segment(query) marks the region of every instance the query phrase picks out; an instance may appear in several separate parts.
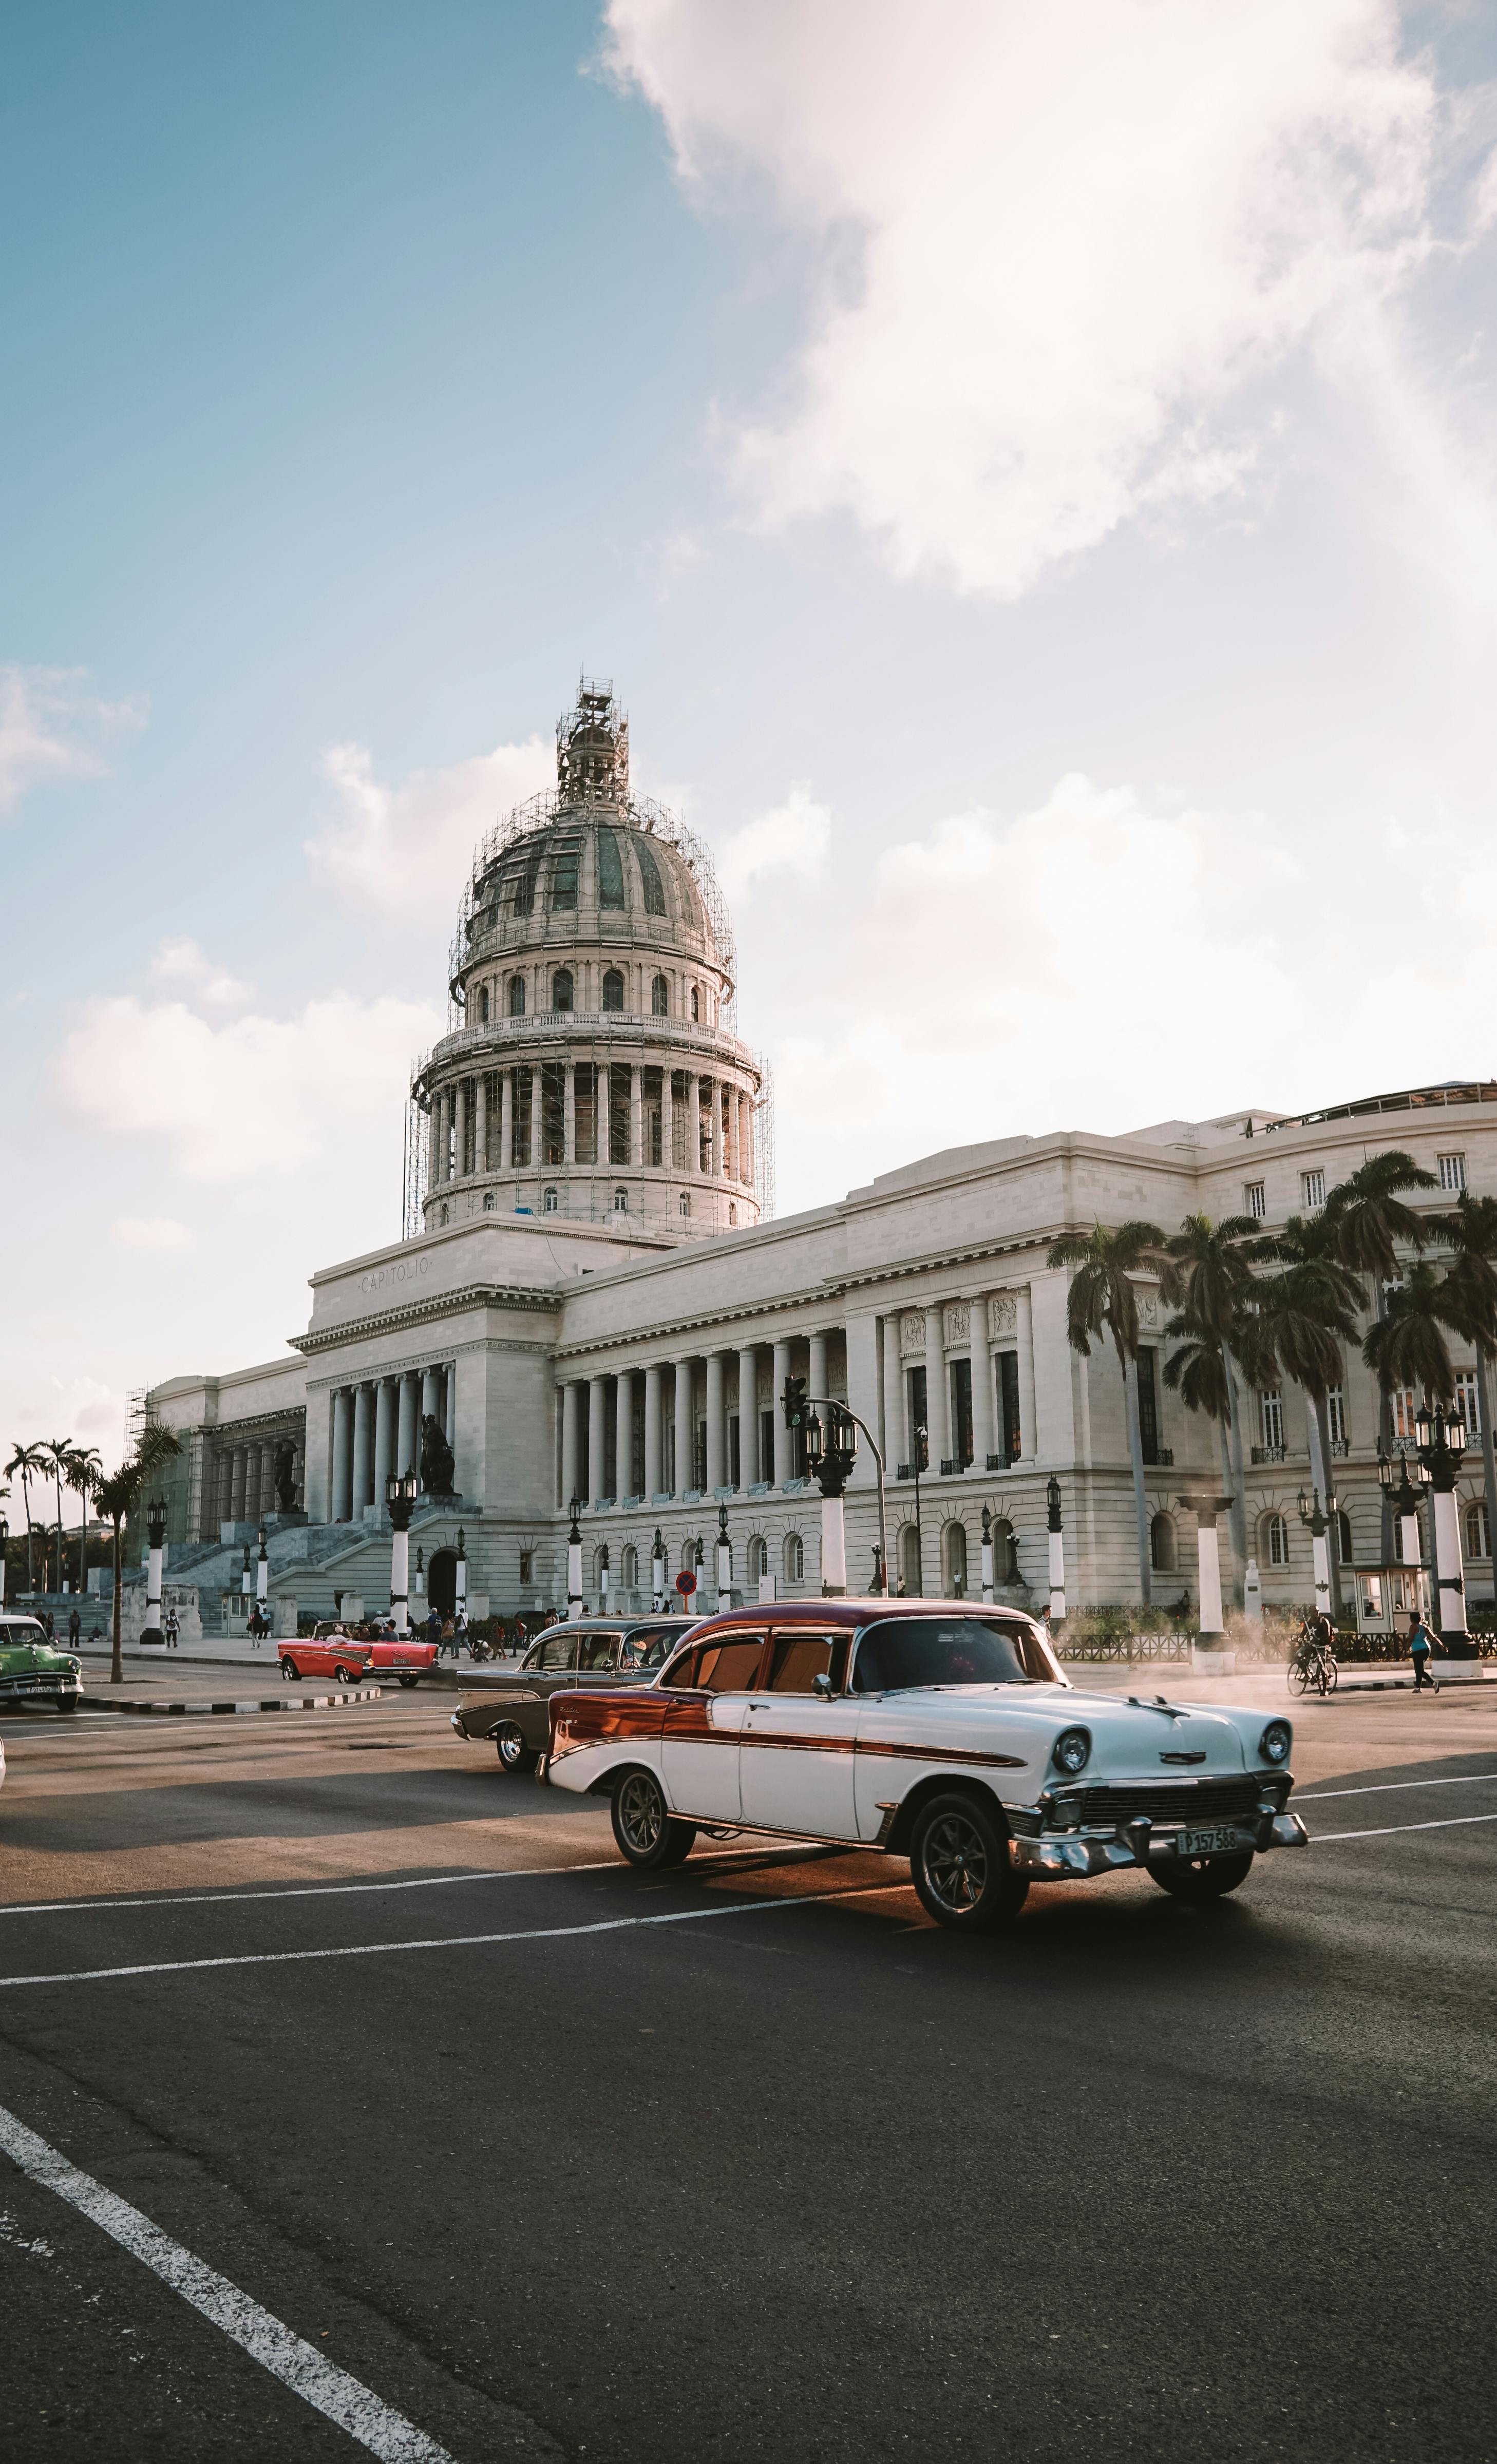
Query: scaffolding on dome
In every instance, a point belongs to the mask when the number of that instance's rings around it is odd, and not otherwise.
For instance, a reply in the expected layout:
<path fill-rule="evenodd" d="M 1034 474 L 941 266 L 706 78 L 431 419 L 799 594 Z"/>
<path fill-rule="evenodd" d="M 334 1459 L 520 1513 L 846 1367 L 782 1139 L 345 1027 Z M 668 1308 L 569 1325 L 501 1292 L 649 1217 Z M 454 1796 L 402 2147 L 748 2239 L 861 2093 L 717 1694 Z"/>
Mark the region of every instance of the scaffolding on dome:
<path fill-rule="evenodd" d="M 428 1112 L 409 1093 L 406 1101 L 403 1158 L 402 1240 L 408 1241 L 418 1237 L 423 1229 L 423 1202 L 426 1195 L 429 1150 L 427 1128 Z M 410 1067 L 409 1082 L 413 1087 L 430 1061 L 429 1051 L 417 1055 Z"/>

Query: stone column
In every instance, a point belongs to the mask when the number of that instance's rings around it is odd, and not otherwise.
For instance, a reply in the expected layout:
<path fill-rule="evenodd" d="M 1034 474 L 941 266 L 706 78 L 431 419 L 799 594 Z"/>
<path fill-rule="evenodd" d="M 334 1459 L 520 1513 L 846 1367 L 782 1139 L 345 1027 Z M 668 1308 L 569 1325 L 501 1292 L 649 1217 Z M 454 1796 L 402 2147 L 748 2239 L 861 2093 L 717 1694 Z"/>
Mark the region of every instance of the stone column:
<path fill-rule="evenodd" d="M 356 1518 L 370 1501 L 372 1478 L 373 1392 L 368 1382 L 363 1380 L 355 1389 L 353 1448 L 353 1508 Z"/>
<path fill-rule="evenodd" d="M 678 1498 L 693 1485 L 693 1367 L 690 1358 L 677 1358 L 674 1362 L 674 1490 Z"/>
<path fill-rule="evenodd" d="M 456 1361 L 445 1365 L 443 1371 L 445 1393 L 444 1433 L 450 1446 L 455 1445 Z"/>
<path fill-rule="evenodd" d="M 577 1162 L 576 1136 L 576 1063 L 568 1059 L 563 1067 L 563 1143 L 565 1163 L 569 1168 Z"/>
<path fill-rule="evenodd" d="M 620 1500 L 635 1494 L 632 1454 L 632 1406 L 633 1374 L 627 1370 L 620 1373 L 616 1380 L 615 1405 L 615 1495 Z"/>
<path fill-rule="evenodd" d="M 459 1079 L 453 1088 L 453 1146 L 452 1176 L 455 1180 L 465 1177 L 467 1173 L 466 1153 L 468 1114 L 468 1088 L 466 1079 Z"/>
<path fill-rule="evenodd" d="M 693 1068 L 687 1077 L 686 1130 L 687 1170 L 694 1176 L 700 1174 L 701 1136 L 700 1130 L 701 1080 L 698 1072 Z"/>
<path fill-rule="evenodd" d="M 980 1474 L 986 1470 L 988 1454 L 996 1452 L 994 1423 L 994 1373 L 987 1333 L 987 1306 L 985 1296 L 967 1295 L 973 1424 L 974 1469 Z"/>
<path fill-rule="evenodd" d="M 400 1475 L 419 1468 L 418 1414 L 419 1399 L 418 1379 L 414 1374 L 407 1373 L 400 1377 L 398 1421 L 395 1468 Z"/>
<path fill-rule="evenodd" d="M 745 1489 L 760 1482 L 759 1441 L 760 1435 L 757 1380 L 758 1353 L 754 1348 L 740 1348 L 738 1352 L 739 1481 Z"/>
<path fill-rule="evenodd" d="M 644 1165 L 643 1120 L 643 1070 L 641 1065 L 633 1064 L 628 1068 L 629 1101 L 629 1161 L 631 1169 L 640 1170 Z"/>
<path fill-rule="evenodd" d="M 247 1471 L 247 1450 L 242 1446 L 236 1446 L 233 1451 L 232 1462 L 232 1507 L 231 1519 L 237 1524 L 245 1519 L 244 1511 Z"/>
<path fill-rule="evenodd" d="M 726 1088 L 727 1124 L 725 1146 L 727 1177 L 733 1181 L 739 1182 L 738 1135 L 739 1119 L 737 1089 L 730 1084 Z"/>
<path fill-rule="evenodd" d="M 792 1445 L 790 1432 L 784 1427 L 782 1398 L 785 1382 L 790 1374 L 791 1352 L 788 1342 L 777 1341 L 773 1349 L 773 1481 L 778 1487 L 793 1475 Z"/>
<path fill-rule="evenodd" d="M 726 1484 L 725 1355 L 720 1352 L 711 1352 L 706 1357 L 706 1486 L 710 1496 Z"/>
<path fill-rule="evenodd" d="M 674 1172 L 674 1131 L 673 1072 L 668 1053 L 662 1060 L 662 1168 L 667 1174 Z M 1494 1501 L 1493 1513 L 1497 1518 L 1497 1501 Z"/>
<path fill-rule="evenodd" d="M 808 1396 L 812 1400 L 814 1409 L 816 1398 L 825 1398 L 827 1394 L 827 1339 L 826 1331 L 812 1333 L 809 1339 L 807 1386 Z M 821 1416 L 825 1426 L 827 1416 L 824 1411 Z"/>
<path fill-rule="evenodd" d="M 579 1406 L 580 1385 L 576 1379 L 567 1379 L 562 1386 L 561 1506 L 569 1508 L 571 1499 L 580 1495 Z"/>
<path fill-rule="evenodd" d="M 1038 1453 L 1031 1291 L 1027 1287 L 1016 1295 L 1017 1351 L 1022 1460 L 1033 1461 Z"/>
<path fill-rule="evenodd" d="M 645 1496 L 650 1500 L 664 1488 L 663 1455 L 662 1372 L 658 1366 L 649 1366 L 645 1372 Z"/>
<path fill-rule="evenodd" d="M 350 1389 L 337 1389 L 333 1397 L 334 1414 L 332 1458 L 332 1488 L 330 1518 L 334 1523 L 345 1523 L 351 1520 L 351 1467 L 352 1397 Z"/>
<path fill-rule="evenodd" d="M 588 1501 L 593 1504 L 605 1494 L 605 1378 L 594 1375 L 588 1381 Z"/>
<path fill-rule="evenodd" d="M 531 1065 L 531 1099 L 530 1169 L 539 1171 L 544 1169 L 541 1099 L 542 1067 L 539 1062 Z"/>
<path fill-rule="evenodd" d="M 440 1372 L 435 1366 L 428 1366 L 421 1374 L 421 1418 L 433 1417 L 440 1420 Z"/>
<path fill-rule="evenodd" d="M 486 1173 L 488 1165 L 488 1074 L 480 1069 L 476 1076 L 474 1089 L 474 1147 L 473 1169 L 476 1174 Z"/>
<path fill-rule="evenodd" d="M 738 1100 L 739 1148 L 740 1180 L 745 1187 L 752 1188 L 755 1184 L 753 1143 L 753 1108 L 751 1096 L 746 1092 L 739 1092 Z"/>
<path fill-rule="evenodd" d="M 263 1521 L 266 1516 L 275 1510 L 274 1463 L 274 1447 L 268 1441 L 259 1447 L 257 1497 L 257 1519 Z"/>
<path fill-rule="evenodd" d="M 722 1083 L 715 1077 L 710 1083 L 712 1137 L 711 1150 L 711 1169 L 715 1180 L 720 1181 L 724 1176 L 723 1122 L 722 1117 Z"/>
<path fill-rule="evenodd" d="M 394 1445 L 397 1392 L 395 1381 L 383 1376 L 377 1383 L 376 1394 L 373 1478 L 373 1503 L 383 1510 L 385 1498 L 385 1479 L 394 1468 Z"/>
<path fill-rule="evenodd" d="M 500 1138 L 499 1170 L 508 1171 L 514 1169 L 514 1083 L 511 1067 L 505 1067 L 500 1074 Z"/>
<path fill-rule="evenodd" d="M 936 1304 L 925 1309 L 925 1343 L 928 1435 L 931 1475 L 937 1475 L 941 1462 L 950 1456 L 942 1305 Z"/>
<path fill-rule="evenodd" d="M 429 1126 L 428 1188 L 435 1187 L 440 1179 L 441 1098 L 434 1095 L 429 1098 Z"/>

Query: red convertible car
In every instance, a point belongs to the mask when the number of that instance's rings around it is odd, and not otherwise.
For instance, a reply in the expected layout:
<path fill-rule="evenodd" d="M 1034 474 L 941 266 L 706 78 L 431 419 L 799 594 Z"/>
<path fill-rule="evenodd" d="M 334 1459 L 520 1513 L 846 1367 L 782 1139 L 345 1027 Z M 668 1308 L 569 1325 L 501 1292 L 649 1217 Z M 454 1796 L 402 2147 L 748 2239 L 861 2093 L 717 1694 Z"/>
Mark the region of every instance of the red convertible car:
<path fill-rule="evenodd" d="M 436 1647 L 431 1643 L 395 1638 L 372 1639 L 351 1636 L 336 1626 L 319 1626 L 311 1637 L 283 1643 L 280 1661 L 281 1675 L 288 1683 L 308 1677 L 331 1677 L 339 1683 L 356 1683 L 366 1679 L 395 1678 L 403 1688 L 413 1687 L 423 1674 L 429 1674 L 435 1662 Z"/>

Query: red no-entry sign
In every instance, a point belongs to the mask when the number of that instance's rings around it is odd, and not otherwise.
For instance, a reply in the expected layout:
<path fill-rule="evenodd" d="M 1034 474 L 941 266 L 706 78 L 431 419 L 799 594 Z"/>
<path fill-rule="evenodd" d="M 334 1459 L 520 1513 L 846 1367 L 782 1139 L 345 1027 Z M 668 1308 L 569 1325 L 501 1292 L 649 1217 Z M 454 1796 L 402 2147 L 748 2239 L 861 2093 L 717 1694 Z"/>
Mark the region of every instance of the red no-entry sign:
<path fill-rule="evenodd" d="M 675 1587 L 684 1600 L 690 1597 L 696 1588 L 696 1578 L 693 1573 L 688 1571 L 680 1573 L 675 1579 Z"/>

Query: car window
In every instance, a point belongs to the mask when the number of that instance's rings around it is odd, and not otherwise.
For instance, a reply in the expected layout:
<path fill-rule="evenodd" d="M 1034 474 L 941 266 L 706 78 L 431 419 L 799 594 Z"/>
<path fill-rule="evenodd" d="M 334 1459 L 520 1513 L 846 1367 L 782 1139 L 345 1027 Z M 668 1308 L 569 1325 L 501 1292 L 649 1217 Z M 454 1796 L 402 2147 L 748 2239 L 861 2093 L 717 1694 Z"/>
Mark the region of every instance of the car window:
<path fill-rule="evenodd" d="M 835 1671 L 839 1679 L 846 1658 L 845 1636 L 792 1630 L 775 1636 L 769 1678 L 769 1689 L 777 1693 L 810 1694 L 814 1677 Z"/>
<path fill-rule="evenodd" d="M 41 1624 L 26 1621 L 13 1621 L 0 1628 L 0 1639 L 6 1645 L 13 1647 L 23 1646 L 33 1647 L 46 1641 Z"/>
<path fill-rule="evenodd" d="M 631 1628 L 625 1639 L 623 1664 L 627 1666 L 651 1668 L 663 1666 L 682 1639 L 682 1628 L 678 1624 L 670 1627 L 646 1625 Z"/>
<path fill-rule="evenodd" d="M 1018 1623 L 950 1616 L 893 1619 L 866 1631 L 859 1644 L 852 1682 L 855 1692 L 889 1692 L 925 1686 L 1043 1682 L 1031 1675 L 1021 1639 L 1039 1639 L 1036 1630 Z"/>
<path fill-rule="evenodd" d="M 582 1637 L 578 1666 L 584 1671 L 610 1671 L 618 1665 L 619 1637 L 609 1634 L 598 1634 Z"/>
<path fill-rule="evenodd" d="M 762 1635 L 730 1637 L 719 1642 L 706 1642 L 701 1648 L 695 1682 L 698 1687 L 711 1692 L 744 1691 L 755 1685 L 764 1642 Z"/>
<path fill-rule="evenodd" d="M 536 1665 L 544 1670 L 570 1670 L 577 1665 L 578 1638 L 563 1631 L 554 1633 L 545 1638 L 540 1647 L 539 1660 L 534 1654 L 526 1665 Z"/>
<path fill-rule="evenodd" d="M 529 1651 L 522 1664 L 523 1669 L 532 1669 L 541 1667 L 543 1661 L 544 1641 L 538 1641 Z"/>

